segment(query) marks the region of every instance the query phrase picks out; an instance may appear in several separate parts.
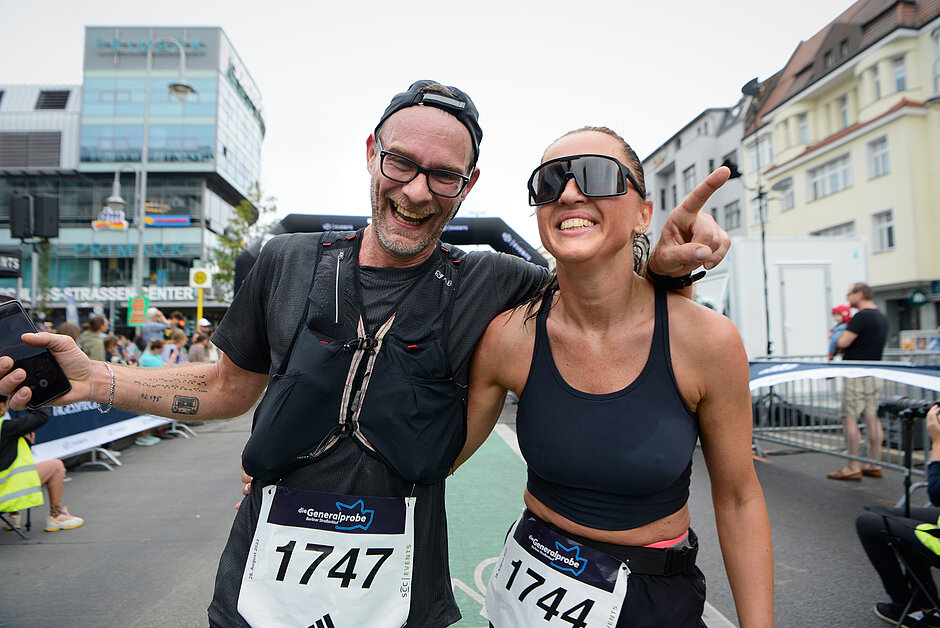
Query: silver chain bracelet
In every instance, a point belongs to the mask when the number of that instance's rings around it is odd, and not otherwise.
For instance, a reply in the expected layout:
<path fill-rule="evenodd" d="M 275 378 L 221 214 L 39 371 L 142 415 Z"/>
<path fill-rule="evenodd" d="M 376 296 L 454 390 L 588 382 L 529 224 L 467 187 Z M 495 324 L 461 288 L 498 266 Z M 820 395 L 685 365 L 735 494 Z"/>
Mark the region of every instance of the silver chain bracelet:
<path fill-rule="evenodd" d="M 108 404 L 106 408 L 102 408 L 101 404 L 96 402 L 96 405 L 99 412 L 103 414 L 110 412 L 113 406 L 115 387 L 115 375 L 109 363 L 105 361 L 105 365 L 110 375 L 110 392 Z"/>

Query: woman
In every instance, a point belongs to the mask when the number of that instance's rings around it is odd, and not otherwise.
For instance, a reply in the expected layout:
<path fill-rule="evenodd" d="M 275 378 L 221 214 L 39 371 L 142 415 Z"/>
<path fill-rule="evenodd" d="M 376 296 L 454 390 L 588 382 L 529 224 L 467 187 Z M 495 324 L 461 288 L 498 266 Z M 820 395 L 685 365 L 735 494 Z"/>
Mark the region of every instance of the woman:
<path fill-rule="evenodd" d="M 529 470 L 524 512 L 511 531 L 487 592 L 486 613 L 495 627 L 537 625 L 553 616 L 578 626 L 607 625 L 610 618 L 619 617 L 617 626 L 699 626 L 704 602 L 704 578 L 694 563 L 697 541 L 689 529 L 688 486 L 695 440 L 700 438 L 711 481 L 718 535 L 742 627 L 769 626 L 773 623 L 772 549 L 768 516 L 751 457 L 751 417 L 747 359 L 740 339 L 730 320 L 678 295 L 668 295 L 638 274 L 646 260 L 652 203 L 645 200 L 641 163 L 623 139 L 608 129 L 587 127 L 565 135 L 550 146 L 530 180 L 530 204 L 535 205 L 542 244 L 556 259 L 556 275 L 533 304 L 502 314 L 491 323 L 475 353 L 471 375 L 467 444 L 457 464 L 478 448 L 493 427 L 508 389 L 519 397 L 517 432 Z M 718 188 L 729 174 L 720 168 L 702 186 Z"/>

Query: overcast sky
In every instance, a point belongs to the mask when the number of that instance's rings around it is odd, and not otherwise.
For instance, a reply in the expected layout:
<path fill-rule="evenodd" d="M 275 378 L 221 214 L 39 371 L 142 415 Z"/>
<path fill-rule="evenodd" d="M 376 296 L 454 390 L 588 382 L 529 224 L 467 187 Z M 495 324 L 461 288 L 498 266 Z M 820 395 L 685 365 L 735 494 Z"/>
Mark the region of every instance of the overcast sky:
<path fill-rule="evenodd" d="M 263 146 L 261 182 L 264 192 L 278 198 L 279 213 L 369 214 L 368 177 L 365 167 L 365 141 L 391 97 L 417 79 L 431 78 L 467 91 L 479 107 L 484 134 L 480 163 L 482 177 L 462 207 L 462 215 L 497 215 L 535 244 L 539 244 L 524 185 L 545 147 L 563 132 L 586 124 L 610 126 L 622 134 L 643 159 L 705 108 L 734 105 L 742 85 L 755 76 L 763 80 L 782 68 L 800 40 L 808 39 L 852 4 L 850 0 L 715 0 L 635 1 L 625 0 L 484 0 L 450 4 L 439 0 L 330 2 L 215 0 L 165 0 L 147 3 L 131 0 L 38 1 L 0 0 L 0 83 L 81 83 L 84 26 L 222 26 L 261 90 L 267 131 Z"/>

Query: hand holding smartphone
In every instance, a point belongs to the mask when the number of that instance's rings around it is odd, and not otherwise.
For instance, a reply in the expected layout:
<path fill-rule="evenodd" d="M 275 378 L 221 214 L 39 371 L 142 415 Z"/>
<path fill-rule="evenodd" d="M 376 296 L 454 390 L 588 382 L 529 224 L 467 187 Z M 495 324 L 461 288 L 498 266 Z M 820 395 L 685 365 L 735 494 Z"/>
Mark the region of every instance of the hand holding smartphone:
<path fill-rule="evenodd" d="M 44 348 L 30 346 L 23 343 L 21 337 L 23 333 L 34 333 L 38 332 L 20 302 L 15 300 L 0 304 L 0 355 L 8 355 L 14 360 L 13 369 L 22 368 L 26 373 L 26 379 L 22 385 L 31 388 L 32 396 L 26 407 L 35 409 L 71 391 L 71 384 L 51 352 Z"/>

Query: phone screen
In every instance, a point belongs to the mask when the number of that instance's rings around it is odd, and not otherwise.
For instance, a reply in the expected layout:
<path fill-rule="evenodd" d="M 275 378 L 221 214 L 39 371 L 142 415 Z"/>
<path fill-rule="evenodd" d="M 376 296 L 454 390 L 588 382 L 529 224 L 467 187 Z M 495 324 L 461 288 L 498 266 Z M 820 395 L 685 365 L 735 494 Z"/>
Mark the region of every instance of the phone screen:
<path fill-rule="evenodd" d="M 12 301 L 0 305 L 0 355 L 10 356 L 14 361 L 13 369 L 22 368 L 26 373 L 26 379 L 23 384 L 31 389 L 32 396 L 26 407 L 37 408 L 68 392 L 71 388 L 69 381 L 53 356 L 47 349 L 29 346 L 22 342 L 21 337 L 23 333 L 35 333 L 36 329 L 18 301 Z"/>

